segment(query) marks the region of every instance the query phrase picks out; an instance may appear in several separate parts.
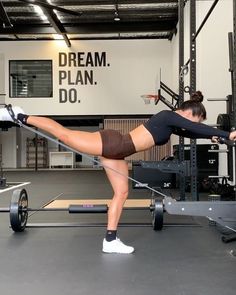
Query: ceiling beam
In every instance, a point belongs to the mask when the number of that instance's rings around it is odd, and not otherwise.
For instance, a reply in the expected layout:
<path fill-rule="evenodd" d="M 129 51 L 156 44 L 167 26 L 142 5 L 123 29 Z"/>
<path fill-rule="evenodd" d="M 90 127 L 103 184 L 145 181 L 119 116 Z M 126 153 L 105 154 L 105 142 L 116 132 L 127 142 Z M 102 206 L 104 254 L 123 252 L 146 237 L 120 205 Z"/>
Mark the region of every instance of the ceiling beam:
<path fill-rule="evenodd" d="M 159 20 L 164 21 L 170 19 L 177 20 L 176 12 L 163 12 L 163 13 L 156 11 L 139 11 L 131 10 L 129 11 L 124 11 L 120 12 L 123 21 L 128 21 L 130 22 L 139 20 L 142 21 L 146 21 L 150 22 Z M 61 21 L 66 22 L 67 20 L 73 23 L 78 22 L 76 23 L 81 23 L 86 21 L 88 23 L 93 23 L 97 21 L 114 21 L 114 11 L 97 11 L 96 13 L 88 11 L 80 17 L 75 17 L 70 15 L 60 14 L 59 16 Z M 7 13 L 10 18 L 17 18 L 18 23 L 24 22 L 25 23 L 32 18 L 34 18 L 38 15 L 36 11 L 24 11 L 20 12 L 20 16 L 18 11 L 12 11 Z"/>
<path fill-rule="evenodd" d="M 62 36 L 68 47 L 71 47 L 71 45 L 70 41 L 67 36 L 65 30 L 64 26 L 62 24 L 59 20 L 56 15 L 51 9 L 47 9 L 43 7 L 40 8 L 42 9 L 44 14 L 47 18 L 54 29 L 57 33 L 58 34 L 62 35 Z"/>
<path fill-rule="evenodd" d="M 117 1 L 111 0 L 79 0 L 81 1 L 75 0 L 54 0 L 52 1 L 54 5 L 64 6 L 68 6 L 92 5 L 115 5 L 115 2 Z M 127 0 L 119 0 L 118 3 L 118 5 L 123 4 L 152 4 L 158 2 L 155 0 Z M 159 0 L 158 3 L 161 4 L 169 4 L 174 3 L 178 4 L 178 0 Z"/>
<path fill-rule="evenodd" d="M 81 36 L 73 38 L 70 38 L 70 41 L 81 40 L 129 40 L 134 40 L 134 39 L 138 40 L 145 39 L 143 40 L 152 39 L 158 40 L 161 39 L 170 40 L 172 39 L 172 35 L 171 32 L 167 32 L 167 34 L 162 36 L 163 35 L 159 36 L 151 35 L 153 36 L 146 35 L 148 36 L 132 35 L 126 35 L 118 34 L 115 36 L 105 36 L 101 35 L 101 37 L 95 37 L 92 35 L 84 35 L 82 38 Z M 10 35 L 13 36 L 12 38 L 8 37 L 3 38 L 5 37 L 0 36 L 0 41 L 9 41 L 7 42 L 14 41 L 18 41 L 16 42 L 25 41 L 35 41 L 33 42 L 42 41 L 56 41 L 52 38 L 40 37 L 36 39 L 34 38 L 36 37 L 22 38 L 14 38 L 13 39 L 14 35 Z"/>
<path fill-rule="evenodd" d="M 2 1 L 0 1 L 0 18 L 3 22 L 4 29 L 5 28 L 11 28 L 13 26 L 6 12 L 2 3 Z"/>
<path fill-rule="evenodd" d="M 176 23 L 175 21 L 159 22 L 158 21 L 154 22 L 146 23 L 142 22 L 126 23 L 122 22 L 116 23 L 100 23 L 95 25 L 93 24 L 82 24 L 75 25 L 63 24 L 64 29 L 64 33 L 69 34 L 93 34 L 116 33 L 120 33 L 155 32 L 171 31 L 175 27 Z M 18 23 L 17 27 L 2 29 L 4 28 L 0 28 L 0 34 L 51 34 L 55 33 L 54 28 L 46 24 L 42 25 L 19 25 Z"/>
<path fill-rule="evenodd" d="M 69 48 L 71 45 L 70 41 L 65 32 L 65 30 L 62 24 L 54 12 L 53 9 L 59 10 L 62 12 L 67 12 L 71 13 L 71 11 L 58 7 L 54 5 L 49 4 L 45 2 L 39 1 L 23 0 L 19 0 L 22 2 L 28 3 L 29 4 L 38 5 L 42 10 L 44 14 L 45 15 L 55 31 L 56 31 L 56 33 L 61 35 Z M 75 16 L 81 15 L 81 13 L 76 13 Z"/>
<path fill-rule="evenodd" d="M 83 13 L 82 12 L 78 12 L 70 10 L 54 5 L 52 5 L 46 2 L 35 0 L 20 0 L 18 1 L 33 5 L 37 5 L 41 7 L 42 9 L 42 7 L 53 10 L 54 9 L 64 13 L 67 13 L 72 15 L 79 16 Z"/>

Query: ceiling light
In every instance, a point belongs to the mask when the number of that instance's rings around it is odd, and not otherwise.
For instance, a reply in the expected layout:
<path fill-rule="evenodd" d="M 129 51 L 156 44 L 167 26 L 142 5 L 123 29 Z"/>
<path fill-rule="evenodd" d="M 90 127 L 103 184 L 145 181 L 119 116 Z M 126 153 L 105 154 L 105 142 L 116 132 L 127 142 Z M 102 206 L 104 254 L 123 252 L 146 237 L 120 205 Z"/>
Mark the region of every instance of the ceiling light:
<path fill-rule="evenodd" d="M 119 15 L 117 11 L 115 11 L 114 16 L 114 21 L 120 21 L 120 19 Z"/>
<path fill-rule="evenodd" d="M 59 34 L 52 34 L 52 37 L 56 40 L 63 40 L 63 36 Z"/>
<path fill-rule="evenodd" d="M 42 9 L 38 6 L 34 5 L 34 9 L 39 15 L 42 20 L 47 20 L 47 18 L 44 14 Z"/>

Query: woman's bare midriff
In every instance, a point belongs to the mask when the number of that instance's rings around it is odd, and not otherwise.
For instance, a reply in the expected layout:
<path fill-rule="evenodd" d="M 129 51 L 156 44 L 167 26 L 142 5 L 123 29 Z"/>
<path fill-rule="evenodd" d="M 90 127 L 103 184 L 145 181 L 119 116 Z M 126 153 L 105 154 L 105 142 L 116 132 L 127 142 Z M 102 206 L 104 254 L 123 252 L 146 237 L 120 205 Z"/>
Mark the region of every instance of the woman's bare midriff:
<path fill-rule="evenodd" d="M 130 132 L 130 135 L 134 144 L 137 153 L 138 152 L 139 152 L 150 148 L 155 145 L 155 143 L 151 134 L 144 126 L 145 125 L 141 125 L 139 126 Z"/>

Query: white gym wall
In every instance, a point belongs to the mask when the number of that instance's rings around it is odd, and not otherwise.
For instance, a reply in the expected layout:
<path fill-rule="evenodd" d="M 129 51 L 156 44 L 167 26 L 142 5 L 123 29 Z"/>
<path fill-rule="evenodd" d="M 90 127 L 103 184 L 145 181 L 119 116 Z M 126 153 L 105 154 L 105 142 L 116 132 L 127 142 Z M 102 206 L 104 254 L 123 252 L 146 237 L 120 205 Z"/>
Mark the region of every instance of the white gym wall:
<path fill-rule="evenodd" d="M 9 60 L 33 60 L 48 59 L 53 61 L 53 98 L 9 98 L 9 79 L 5 78 L 6 103 L 21 106 L 28 114 L 49 115 L 91 115 L 148 114 L 156 112 L 157 107 L 152 104 L 145 106 L 143 101 L 140 95 L 145 94 L 156 93 L 159 83 L 159 75 L 160 67 L 162 70 L 162 76 L 168 85 L 172 85 L 172 45 L 170 41 L 166 40 L 111 40 L 107 41 L 72 41 L 72 45 L 69 49 L 63 41 L 21 42 L 3 42 L 1 45 L 1 51 L 5 57 L 5 74 L 8 78 L 9 68 Z M 69 57 L 71 53 L 77 55 L 82 52 L 80 56 L 81 60 L 73 62 L 69 65 Z M 73 88 L 76 93 L 77 98 L 73 95 L 71 101 L 69 99 L 69 91 Z M 87 84 L 85 84 L 85 79 L 86 72 L 92 79 L 92 84 L 87 78 Z M 96 63 L 96 53 L 102 64 Z M 62 92 L 67 92 L 67 100 L 64 95 L 60 96 Z M 79 75 L 79 81 L 76 82 L 77 75 Z M 158 109 L 165 107 L 162 104 Z M 86 65 L 88 59 L 88 65 Z"/>
<path fill-rule="evenodd" d="M 2 58 L 5 79 L 1 80 L 5 83 L 2 87 L 5 94 L 6 92 L 5 102 L 20 106 L 29 114 L 40 115 L 123 115 L 152 114 L 166 107 L 162 104 L 156 106 L 152 103 L 149 105 L 145 105 L 143 100 L 139 95 L 156 93 L 159 85 L 159 77 L 160 67 L 162 70 L 162 76 L 168 85 L 172 86 L 172 45 L 170 41 L 164 40 L 119 40 L 117 41 L 72 41 L 72 47 L 68 48 L 63 41 L 19 42 L 2 42 L 0 51 Z M 53 60 L 53 97 L 49 98 L 9 98 L 9 60 L 39 60 L 41 59 Z M 9 141 L 2 140 L 4 161 L 4 168 L 8 167 L 17 168 L 15 144 L 10 146 L 15 157 L 6 157 L 5 155 L 9 150 Z M 65 103 L 65 97 L 59 97 L 60 91 L 69 92 L 71 88 L 75 89 L 77 96 L 76 102 L 70 102 L 68 97 Z M 26 162 L 25 158 L 26 148 L 24 143 L 26 135 L 22 135 L 21 146 L 22 154 L 21 161 L 23 168 Z M 93 86 L 88 82 L 85 86 L 83 76 L 86 71 L 93 74 Z M 69 65 L 69 54 L 78 54 L 78 51 L 82 53 L 80 61 L 76 60 Z M 82 78 L 77 85 L 69 85 L 75 82 L 78 71 Z M 96 53 L 100 60 L 101 66 L 96 65 Z M 8 136 L 14 137 L 15 133 L 12 131 L 3 135 Z M 59 85 L 59 77 L 66 74 L 66 78 L 61 80 L 61 85 Z M 84 66 L 88 57 L 93 57 L 89 61 L 90 65 Z M 49 145 L 49 150 L 55 150 L 55 145 Z M 84 158 L 82 165 L 88 164 Z"/>

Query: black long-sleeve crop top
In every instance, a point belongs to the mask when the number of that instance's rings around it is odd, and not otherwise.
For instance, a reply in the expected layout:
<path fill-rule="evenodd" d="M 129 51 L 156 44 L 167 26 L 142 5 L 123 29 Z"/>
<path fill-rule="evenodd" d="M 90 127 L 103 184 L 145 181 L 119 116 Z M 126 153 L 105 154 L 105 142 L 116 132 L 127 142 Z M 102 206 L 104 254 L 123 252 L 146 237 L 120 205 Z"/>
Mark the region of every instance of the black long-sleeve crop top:
<path fill-rule="evenodd" d="M 183 117 L 175 112 L 167 110 L 164 110 L 152 116 L 148 121 L 144 123 L 144 127 L 150 132 L 153 137 L 154 141 L 156 145 L 162 145 L 168 142 L 169 139 L 172 133 L 173 134 L 190 138 L 205 138 L 210 139 L 214 136 L 226 138 L 228 139 L 230 133 L 219 129 L 214 128 L 202 123 L 193 122 Z"/>

